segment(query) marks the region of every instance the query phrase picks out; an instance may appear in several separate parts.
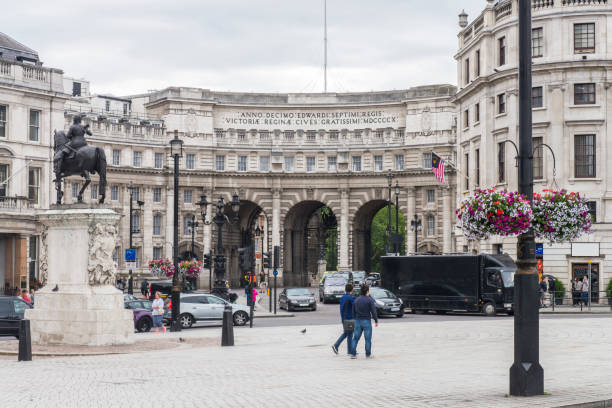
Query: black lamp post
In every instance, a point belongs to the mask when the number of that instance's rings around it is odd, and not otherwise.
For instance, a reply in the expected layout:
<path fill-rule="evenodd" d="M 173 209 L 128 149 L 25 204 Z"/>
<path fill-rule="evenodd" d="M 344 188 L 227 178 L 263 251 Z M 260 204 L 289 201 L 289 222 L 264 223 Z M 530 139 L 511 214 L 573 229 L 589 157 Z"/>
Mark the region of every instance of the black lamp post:
<path fill-rule="evenodd" d="M 395 213 L 396 217 L 395 236 L 396 239 L 399 238 L 399 200 L 400 188 L 399 183 L 400 182 L 396 181 L 395 188 Z M 400 242 L 395 242 L 394 246 L 395 248 L 395 253 L 399 255 L 400 251 Z"/>
<path fill-rule="evenodd" d="M 178 226 L 179 212 L 178 208 L 179 172 L 179 161 L 182 156 L 182 151 L 183 141 L 178 138 L 178 131 L 175 131 L 175 136 L 170 142 L 171 154 L 174 159 L 174 208 L 173 231 L 173 256 L 174 272 L 172 280 L 171 298 L 172 304 L 172 322 L 171 331 L 181 331 L 181 325 L 179 321 L 180 311 L 180 290 L 181 292 L 178 262 Z"/>
<path fill-rule="evenodd" d="M 415 232 L 415 253 L 418 253 L 418 234 L 422 229 L 422 225 L 421 218 L 420 220 L 416 214 L 415 214 L 410 226 L 411 230 L 411 231 Z"/>
<path fill-rule="evenodd" d="M 191 221 L 190 219 L 188 223 L 188 228 L 190 229 L 191 233 L 191 253 L 192 259 L 196 259 L 195 252 L 194 242 L 195 240 L 195 232 L 198 231 L 199 225 L 199 224 L 195 219 L 195 215 L 192 215 Z"/>
<path fill-rule="evenodd" d="M 510 369 L 510 395 L 519 396 L 528 396 L 544 394 L 544 371 L 539 362 L 539 329 L 538 278 L 536 267 L 534 230 L 532 229 L 519 236 L 517 244 L 517 271 L 515 276 L 514 301 L 514 362 Z M 531 10 L 532 2 L 528 0 L 519 0 L 519 139 L 519 192 L 531 201 L 533 196 L 532 117 L 531 32 Z"/>
<path fill-rule="evenodd" d="M 217 226 L 218 233 L 217 236 L 217 254 L 214 260 L 214 267 L 215 279 L 214 286 L 210 292 L 223 298 L 227 298 L 227 291 L 225 283 L 226 258 L 223 252 L 222 229 L 223 225 L 229 220 L 224 213 L 225 202 L 222 196 L 220 196 L 217 205 L 217 211 L 212 220 Z M 200 202 L 196 203 L 200 206 L 202 219 L 205 219 L 208 204 L 210 204 L 207 200 L 206 196 L 203 192 Z M 238 213 L 240 206 L 240 201 L 237 194 L 234 194 L 231 203 L 231 208 L 235 215 L 234 220 L 238 219 Z"/>
<path fill-rule="evenodd" d="M 133 197 L 134 187 L 131 182 L 129 186 L 130 194 L 129 223 L 129 249 L 132 250 L 133 248 L 133 235 L 134 231 L 133 218 Z M 128 294 L 133 295 L 133 271 L 131 266 L 129 270 L 128 289 Z M 137 201 L 139 208 L 143 206 L 145 201 L 138 200 Z"/>

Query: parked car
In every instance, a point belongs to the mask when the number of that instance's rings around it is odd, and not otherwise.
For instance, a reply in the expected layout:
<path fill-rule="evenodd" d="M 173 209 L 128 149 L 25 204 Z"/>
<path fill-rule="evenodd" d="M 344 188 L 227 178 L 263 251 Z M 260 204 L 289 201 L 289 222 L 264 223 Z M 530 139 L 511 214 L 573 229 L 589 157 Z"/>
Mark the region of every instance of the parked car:
<path fill-rule="evenodd" d="M 152 312 L 152 301 L 150 300 L 129 300 L 131 301 L 126 301 L 125 304 L 126 308 L 131 309 L 143 309 L 148 310 Z"/>
<path fill-rule="evenodd" d="M 366 272 L 364 271 L 353 271 L 352 273 L 354 286 L 361 285 L 359 284 L 365 283 L 366 277 Z"/>
<path fill-rule="evenodd" d="M 172 280 L 165 280 L 163 281 L 157 281 L 150 283 L 149 290 L 149 299 L 154 300 L 155 298 L 155 292 L 159 291 L 162 298 L 170 297 L 172 286 Z M 187 293 L 194 292 L 190 282 L 185 281 L 183 285 L 181 293 Z"/>
<path fill-rule="evenodd" d="M 378 316 L 392 316 L 403 317 L 404 313 L 404 305 L 401 299 L 400 299 L 393 293 L 386 289 L 378 287 L 372 287 L 369 289 L 370 297 L 374 299 Z"/>
<path fill-rule="evenodd" d="M 130 294 L 126 294 L 122 295 L 124 296 L 124 301 L 130 301 L 137 300 L 137 299 L 134 295 Z"/>
<path fill-rule="evenodd" d="M 380 273 L 374 272 L 375 273 L 370 273 L 366 279 L 365 278 L 365 283 L 372 287 L 380 286 L 381 278 L 381 277 Z"/>
<path fill-rule="evenodd" d="M 317 307 L 314 293 L 313 293 L 307 288 L 288 288 L 283 290 L 279 296 L 279 305 L 281 309 L 285 309 L 288 311 L 304 309 L 315 311 Z"/>
<path fill-rule="evenodd" d="M 24 319 L 24 314 L 26 309 L 30 309 L 33 307 L 21 298 L 14 296 L 0 296 L 0 336 L 12 336 L 19 337 L 19 322 Z"/>
<path fill-rule="evenodd" d="M 345 292 L 345 287 L 348 281 L 345 277 L 337 274 L 332 275 L 327 275 L 319 287 L 319 298 L 321 302 L 326 303 L 331 301 L 338 300 L 342 297 Z"/>
<path fill-rule="evenodd" d="M 237 326 L 244 326 L 249 320 L 249 307 L 245 305 L 229 303 L 225 300 L 210 294 L 193 293 L 191 294 L 181 294 L 180 314 L 179 318 L 182 328 L 189 328 L 195 323 L 199 321 L 209 321 L 222 320 L 225 306 L 230 305 L 232 309 L 233 320 L 233 324 Z M 163 318 L 170 323 L 172 319 L 171 303 L 166 310 Z"/>

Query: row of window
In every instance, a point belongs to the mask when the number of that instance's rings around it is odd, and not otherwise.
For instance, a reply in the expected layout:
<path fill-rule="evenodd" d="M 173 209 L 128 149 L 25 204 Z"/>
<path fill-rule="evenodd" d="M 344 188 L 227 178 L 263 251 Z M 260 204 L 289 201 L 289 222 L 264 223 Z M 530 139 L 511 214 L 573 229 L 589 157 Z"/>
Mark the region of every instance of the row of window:
<path fill-rule="evenodd" d="M 259 171 L 265 172 L 270 171 L 270 156 L 259 156 Z M 217 155 L 215 158 L 215 169 L 218 171 L 226 171 L 226 157 L 223 155 Z M 294 156 L 284 156 L 283 161 L 283 170 L 289 172 L 294 171 Z M 362 156 L 351 156 L 352 171 L 358 172 L 362 171 Z M 327 156 L 327 167 L 328 171 L 332 172 L 337 170 L 338 160 L 338 156 Z M 237 156 L 237 171 L 243 172 L 247 170 L 247 164 L 248 156 Z M 306 156 L 306 172 L 314 172 L 316 169 L 316 157 L 312 156 Z M 404 170 L 404 155 L 394 155 L 394 170 Z M 383 171 L 383 155 L 374 155 L 374 171 Z"/>
<path fill-rule="evenodd" d="M 40 135 L 41 111 L 39 110 L 29 109 L 28 134 L 28 140 L 32 142 L 40 142 Z M 9 119 L 8 109 L 9 109 L 7 105 L 0 105 L 0 138 L 6 138 L 8 134 L 8 117 Z"/>
<path fill-rule="evenodd" d="M 142 151 L 133 151 L 132 160 L 132 166 L 137 168 L 142 167 Z M 164 153 L 156 152 L 154 154 L 154 168 L 160 169 L 163 168 L 164 158 Z M 112 162 L 113 166 L 121 166 L 121 150 L 112 150 Z M 195 169 L 195 154 L 186 154 L 185 165 L 187 169 Z"/>
<path fill-rule="evenodd" d="M 33 167 L 28 167 L 28 191 L 27 196 L 31 201 L 32 204 L 39 204 L 40 196 L 40 190 L 41 168 Z M 8 184 L 7 181 L 10 176 L 10 168 L 8 164 L 0 164 L 0 197 L 4 197 L 9 196 Z"/>
<path fill-rule="evenodd" d="M 236 130 L 236 139 L 240 141 L 246 141 L 249 133 L 255 138 L 258 132 L 259 135 L 259 140 L 271 140 L 276 133 L 266 130 L 252 131 L 248 132 L 245 130 Z M 341 134 L 344 139 L 350 131 L 346 130 L 340 131 L 336 130 L 332 130 L 328 132 L 328 139 L 333 141 L 338 139 Z M 314 130 L 307 130 L 303 132 L 307 141 L 316 141 L 318 131 Z M 290 141 L 295 139 L 296 131 L 292 130 L 286 130 L 282 132 L 282 134 L 284 140 Z M 376 129 L 372 131 L 375 139 L 383 139 L 385 133 L 385 129 Z M 360 129 L 356 129 L 351 132 L 354 139 L 362 139 L 365 130 Z M 215 129 L 215 135 L 217 139 L 224 139 L 226 135 L 227 131 L 223 129 Z M 405 134 L 405 128 L 394 129 L 394 136 L 397 138 L 403 138 Z M 276 136 L 280 137 L 280 132 Z"/>
<path fill-rule="evenodd" d="M 595 53 L 595 23 L 576 23 L 574 26 L 574 54 Z M 544 34 L 543 27 L 537 27 L 532 29 L 532 58 L 544 57 Z M 507 41 L 505 35 L 497 39 L 497 66 L 504 66 L 507 62 Z M 473 68 L 475 76 L 474 78 L 478 78 L 481 74 L 481 55 L 480 50 L 476 50 L 473 58 L 475 63 Z M 471 79 L 472 69 L 470 66 L 470 59 L 469 57 L 464 60 L 464 85 L 470 84 Z"/>
<path fill-rule="evenodd" d="M 574 105 L 587 105 L 596 103 L 596 88 L 595 83 L 581 83 L 579 84 L 574 84 Z M 543 93 L 543 86 L 532 87 L 532 108 L 541 108 L 544 106 Z M 496 99 L 497 103 L 496 114 L 502 114 L 506 113 L 506 93 L 498 94 Z M 463 111 L 463 127 L 467 129 L 470 125 L 470 116 L 469 107 Z M 473 108 L 473 115 L 475 124 L 480 122 L 480 103 L 476 103 Z"/>
<path fill-rule="evenodd" d="M 590 134 L 574 136 L 574 178 L 596 178 L 596 135 Z M 543 151 L 541 147 L 535 148 L 543 144 L 543 137 L 534 137 L 532 142 L 535 150 L 533 158 L 533 174 L 534 180 L 540 180 L 544 178 Z M 500 142 L 497 146 L 497 183 L 506 183 L 506 159 L 505 142 Z M 475 149 L 474 187 L 480 186 L 481 173 L 480 164 L 480 149 Z M 470 154 L 466 152 L 464 155 L 464 167 L 465 173 L 463 185 L 465 190 L 470 190 L 470 178 L 467 176 L 470 172 Z"/>

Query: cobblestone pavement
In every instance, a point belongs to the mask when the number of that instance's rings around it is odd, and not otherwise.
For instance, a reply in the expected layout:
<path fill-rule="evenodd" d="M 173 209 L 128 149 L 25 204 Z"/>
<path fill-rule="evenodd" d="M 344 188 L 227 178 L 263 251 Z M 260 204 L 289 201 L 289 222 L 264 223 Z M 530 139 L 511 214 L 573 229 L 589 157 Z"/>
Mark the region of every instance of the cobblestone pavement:
<path fill-rule="evenodd" d="M 513 359 L 513 321 L 508 319 L 483 318 L 479 321 L 443 322 L 419 322 L 406 317 L 402 324 L 381 324 L 374 332 L 373 359 L 364 359 L 362 339 L 357 361 L 346 358 L 344 345 L 338 357 L 331 352 L 330 345 L 339 334 L 340 326 L 309 326 L 304 334 L 301 327 L 271 327 L 235 330 L 236 346 L 153 351 L 123 355 L 48 358 L 27 362 L 0 360 L 0 407 L 146 407 L 155 405 L 166 407 L 329 407 L 345 405 L 360 407 L 555 407 L 574 403 L 612 398 L 612 356 L 609 351 L 612 340 L 612 319 L 594 318 L 541 320 L 541 362 L 545 370 L 545 389 L 548 395 L 532 398 L 510 398 L 504 395 L 508 392 L 508 371 Z M 220 336 L 219 329 L 165 334 L 184 338 Z M 138 339 L 151 339 L 162 334 L 144 334 Z"/>

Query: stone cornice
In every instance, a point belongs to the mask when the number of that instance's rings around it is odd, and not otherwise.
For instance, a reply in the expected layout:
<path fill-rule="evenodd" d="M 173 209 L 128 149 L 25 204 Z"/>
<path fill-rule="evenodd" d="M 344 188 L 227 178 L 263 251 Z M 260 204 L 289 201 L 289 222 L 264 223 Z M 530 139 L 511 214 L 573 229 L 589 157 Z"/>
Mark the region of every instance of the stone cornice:
<path fill-rule="evenodd" d="M 62 205 L 60 206 L 53 206 L 51 210 L 42 211 L 38 213 L 37 218 L 43 225 L 50 227 L 62 227 L 89 226 L 101 223 L 115 225 L 122 216 L 111 209 L 107 208 L 81 208 L 84 206 Z"/>

